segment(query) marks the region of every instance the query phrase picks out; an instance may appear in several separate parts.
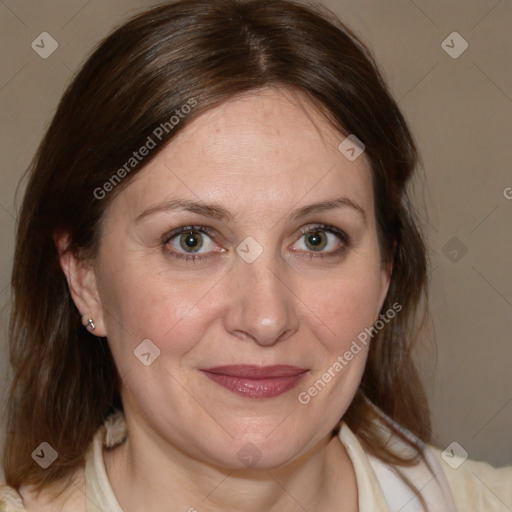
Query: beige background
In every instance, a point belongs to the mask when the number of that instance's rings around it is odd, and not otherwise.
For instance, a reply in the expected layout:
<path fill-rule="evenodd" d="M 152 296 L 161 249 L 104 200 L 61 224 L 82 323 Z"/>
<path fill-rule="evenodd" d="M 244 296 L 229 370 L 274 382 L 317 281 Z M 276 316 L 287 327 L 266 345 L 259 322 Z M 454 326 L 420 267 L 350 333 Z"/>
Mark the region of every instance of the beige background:
<path fill-rule="evenodd" d="M 512 464 L 512 314 L 511 231 L 512 199 L 511 145 L 512 125 L 512 40 L 510 36 L 512 1 L 508 0 L 430 0 L 324 0 L 335 12 L 371 46 L 422 150 L 427 185 L 425 191 L 432 265 L 432 309 L 437 341 L 436 361 L 431 354 L 420 356 L 433 411 L 434 443 L 444 448 L 455 440 L 475 459 L 484 459 L 496 465 Z M 32 157 L 66 84 L 93 46 L 114 27 L 133 13 L 157 2 L 137 0 L 47 0 L 43 2 L 24 0 L 0 0 L 1 73 L 0 78 L 0 140 L 2 160 L 0 175 L 0 224 L 2 247 L 0 258 L 1 339 L 4 346 L 9 297 L 8 287 L 17 207 L 14 197 L 17 183 Z M 48 59 L 42 59 L 30 46 L 40 33 L 47 32 L 58 42 L 58 48 Z M 455 30 L 470 44 L 466 51 L 454 60 L 440 45 Z M 0 389 L 6 388 L 6 355 L 3 347 Z M 459 50 L 459 42 L 447 42 Z"/>

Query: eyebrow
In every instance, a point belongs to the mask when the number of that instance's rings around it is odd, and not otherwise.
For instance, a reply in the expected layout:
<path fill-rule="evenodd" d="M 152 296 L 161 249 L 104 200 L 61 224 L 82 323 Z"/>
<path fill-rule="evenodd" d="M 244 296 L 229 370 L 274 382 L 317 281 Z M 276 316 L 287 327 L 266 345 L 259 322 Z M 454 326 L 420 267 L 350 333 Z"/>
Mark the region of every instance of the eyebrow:
<path fill-rule="evenodd" d="M 183 210 L 198 214 L 202 216 L 209 217 L 219 220 L 228 222 L 232 220 L 232 214 L 219 204 L 179 199 L 160 202 L 146 209 L 135 219 L 135 223 L 139 223 L 143 219 L 153 214 L 178 210 Z M 292 211 L 287 217 L 295 220 L 313 213 L 318 213 L 335 209 L 347 207 L 357 211 L 363 218 L 366 225 L 366 212 L 361 206 L 349 198 L 342 197 L 334 199 L 322 201 L 308 205 Z"/>

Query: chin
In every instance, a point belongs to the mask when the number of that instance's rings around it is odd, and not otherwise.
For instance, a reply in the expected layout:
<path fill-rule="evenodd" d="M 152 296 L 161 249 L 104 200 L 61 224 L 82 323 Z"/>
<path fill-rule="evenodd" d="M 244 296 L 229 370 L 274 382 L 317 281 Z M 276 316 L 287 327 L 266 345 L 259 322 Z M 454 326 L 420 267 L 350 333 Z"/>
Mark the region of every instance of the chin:
<path fill-rule="evenodd" d="M 289 464 L 298 458 L 307 451 L 307 446 L 298 439 L 294 440 L 289 437 L 262 438 L 260 434 L 259 436 L 244 436 L 231 442 L 227 448 L 230 457 L 226 458 L 226 453 L 222 454 L 217 454 L 219 464 L 227 468 L 237 470 L 243 470 L 247 469 L 256 470 L 269 470 L 279 468 Z M 311 447 L 315 444 L 316 440 L 311 439 Z"/>

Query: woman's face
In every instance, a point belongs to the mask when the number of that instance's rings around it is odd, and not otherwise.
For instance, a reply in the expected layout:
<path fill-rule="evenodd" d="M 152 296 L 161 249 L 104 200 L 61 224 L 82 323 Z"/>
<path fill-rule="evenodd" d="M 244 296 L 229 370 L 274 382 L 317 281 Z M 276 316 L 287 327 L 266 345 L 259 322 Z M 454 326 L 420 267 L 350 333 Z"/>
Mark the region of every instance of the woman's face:
<path fill-rule="evenodd" d="M 97 286 L 97 305 L 90 305 L 99 335 L 106 335 L 122 379 L 122 397 L 129 426 L 153 441 L 200 460 L 226 467 L 274 467 L 294 460 L 327 436 L 351 403 L 364 369 L 368 347 L 358 341 L 359 351 L 354 350 L 353 341 L 376 320 L 388 289 L 388 271 L 381 265 L 375 221 L 370 169 L 364 153 L 352 162 L 337 148 L 344 139 L 304 100 L 302 106 L 285 91 L 267 90 L 231 100 L 195 119 L 113 200 L 105 216 L 99 253 L 92 272 Z M 352 358 L 343 357 L 352 346 Z"/>

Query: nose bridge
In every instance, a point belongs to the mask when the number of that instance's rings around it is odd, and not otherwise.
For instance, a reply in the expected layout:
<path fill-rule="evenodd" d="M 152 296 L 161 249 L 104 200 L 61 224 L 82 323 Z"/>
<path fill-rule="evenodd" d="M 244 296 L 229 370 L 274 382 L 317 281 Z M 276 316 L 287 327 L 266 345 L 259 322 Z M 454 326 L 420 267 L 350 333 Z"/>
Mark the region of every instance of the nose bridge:
<path fill-rule="evenodd" d="M 240 257 L 235 261 L 234 276 L 234 286 L 232 290 L 232 299 L 226 327 L 234 334 L 238 336 L 248 337 L 262 345 L 270 345 L 288 336 L 297 330 L 299 317 L 294 296 L 287 281 L 285 265 L 275 254 L 274 250 L 265 250 L 253 240 L 246 240 L 237 247 L 237 252 Z"/>

